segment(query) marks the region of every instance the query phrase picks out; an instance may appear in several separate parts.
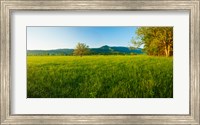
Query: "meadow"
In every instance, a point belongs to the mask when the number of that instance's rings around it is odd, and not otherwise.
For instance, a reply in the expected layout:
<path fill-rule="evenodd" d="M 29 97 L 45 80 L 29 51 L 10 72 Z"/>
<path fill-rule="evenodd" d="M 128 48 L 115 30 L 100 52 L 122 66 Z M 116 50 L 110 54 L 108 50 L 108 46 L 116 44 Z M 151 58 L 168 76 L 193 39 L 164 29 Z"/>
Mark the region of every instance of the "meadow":
<path fill-rule="evenodd" d="M 141 55 L 112 55 L 106 56 L 100 55 L 102 56 L 82 56 L 84 57 L 76 56 L 27 56 L 27 97 L 30 98 L 173 98 L 173 57 L 161 57 Z"/>

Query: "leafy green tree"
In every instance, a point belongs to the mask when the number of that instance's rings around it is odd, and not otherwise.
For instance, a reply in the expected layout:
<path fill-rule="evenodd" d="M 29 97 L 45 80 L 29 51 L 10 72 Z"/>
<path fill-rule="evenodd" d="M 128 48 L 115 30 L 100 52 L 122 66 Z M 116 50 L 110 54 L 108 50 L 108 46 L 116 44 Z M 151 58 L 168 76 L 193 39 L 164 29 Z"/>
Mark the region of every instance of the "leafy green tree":
<path fill-rule="evenodd" d="M 173 55 L 173 28 L 171 27 L 139 27 L 136 32 L 137 36 L 137 38 L 133 38 L 131 41 L 133 49 L 135 47 L 137 48 L 141 46 L 142 45 L 144 45 L 144 51 L 149 55 L 154 55 L 159 56 L 164 55 L 168 57 Z"/>
<path fill-rule="evenodd" d="M 74 55 L 78 55 L 82 57 L 84 55 L 90 54 L 89 53 L 89 46 L 88 46 L 84 43 L 78 43 L 76 46 L 76 47 L 73 52 Z"/>

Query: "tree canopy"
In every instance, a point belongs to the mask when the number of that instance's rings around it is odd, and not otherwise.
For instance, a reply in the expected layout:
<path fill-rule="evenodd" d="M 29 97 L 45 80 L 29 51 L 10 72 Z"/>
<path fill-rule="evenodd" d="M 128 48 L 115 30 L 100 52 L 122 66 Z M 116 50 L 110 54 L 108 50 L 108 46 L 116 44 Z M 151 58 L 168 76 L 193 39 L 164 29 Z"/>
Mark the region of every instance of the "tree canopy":
<path fill-rule="evenodd" d="M 136 31 L 137 37 L 132 39 L 131 42 L 133 44 L 132 48 L 137 48 L 141 46 L 142 45 L 144 45 L 144 50 L 148 55 L 165 56 L 172 56 L 173 54 L 173 27 L 139 27 Z"/>
<path fill-rule="evenodd" d="M 78 43 L 76 46 L 76 47 L 73 52 L 74 55 L 78 55 L 82 57 L 84 55 L 90 54 L 89 53 L 89 46 L 88 46 L 84 43 Z"/>

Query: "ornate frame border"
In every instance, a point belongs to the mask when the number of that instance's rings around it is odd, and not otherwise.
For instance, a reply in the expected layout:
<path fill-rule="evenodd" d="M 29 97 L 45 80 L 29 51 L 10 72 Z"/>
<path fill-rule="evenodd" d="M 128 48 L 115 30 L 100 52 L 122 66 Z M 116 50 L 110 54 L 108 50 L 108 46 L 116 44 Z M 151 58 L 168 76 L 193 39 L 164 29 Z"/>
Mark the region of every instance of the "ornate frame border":
<path fill-rule="evenodd" d="M 170 0 L 172 1 L 164 0 L 148 0 L 144 1 L 130 0 L 111 0 L 107 1 L 101 0 L 91 0 L 93 1 L 85 0 L 62 0 L 52 1 L 42 0 L 38 1 L 30 0 L 1 0 L 1 12 L 0 14 L 1 18 L 0 49 L 0 84 L 1 88 L 0 91 L 0 101 L 1 109 L 0 107 L 1 118 L 0 123 L 4 125 L 9 124 L 75 124 L 200 124 L 200 93 L 199 89 L 200 63 L 200 57 L 199 28 L 199 12 L 200 8 L 199 4 L 200 0 L 187 0 L 189 1 L 181 0 Z M 113 11 L 121 10 L 125 11 L 127 10 L 131 11 L 138 10 L 145 10 L 149 11 L 154 10 L 186 10 L 190 12 L 190 67 L 190 115 L 78 115 L 50 115 L 13 115 L 10 113 L 11 105 L 10 89 L 11 85 L 10 86 L 11 81 L 10 77 L 11 71 L 11 46 L 10 48 L 11 41 L 11 37 L 10 16 L 12 12 L 18 10 L 73 10 L 115 10 Z"/>

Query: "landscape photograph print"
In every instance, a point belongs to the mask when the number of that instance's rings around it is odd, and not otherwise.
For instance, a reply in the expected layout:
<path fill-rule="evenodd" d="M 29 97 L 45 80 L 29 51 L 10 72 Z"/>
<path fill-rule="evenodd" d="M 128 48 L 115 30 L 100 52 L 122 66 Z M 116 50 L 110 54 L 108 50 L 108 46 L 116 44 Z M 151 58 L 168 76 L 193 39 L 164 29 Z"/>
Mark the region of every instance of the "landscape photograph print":
<path fill-rule="evenodd" d="M 26 26 L 27 52 L 27 98 L 173 98 L 173 27 L 165 26 L 84 26 Z"/>

